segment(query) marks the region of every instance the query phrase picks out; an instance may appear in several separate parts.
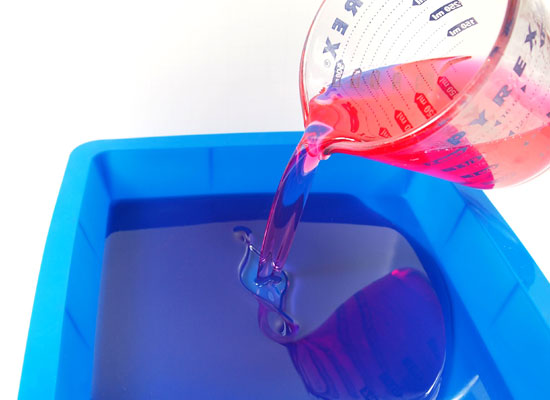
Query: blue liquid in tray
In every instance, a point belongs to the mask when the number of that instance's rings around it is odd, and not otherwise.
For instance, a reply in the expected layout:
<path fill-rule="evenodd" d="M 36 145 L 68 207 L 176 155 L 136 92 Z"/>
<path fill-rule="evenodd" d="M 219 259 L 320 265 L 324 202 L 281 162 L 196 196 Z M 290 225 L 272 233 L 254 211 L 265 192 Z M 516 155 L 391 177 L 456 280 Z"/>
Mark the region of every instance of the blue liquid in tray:
<path fill-rule="evenodd" d="M 312 194 L 307 206 L 286 266 L 291 282 L 287 308 L 300 324 L 300 335 L 290 343 L 280 344 L 264 335 L 258 325 L 258 301 L 239 283 L 237 266 L 245 248 L 232 234 L 234 226 L 244 225 L 261 236 L 271 201 L 269 196 L 235 196 L 122 202 L 113 207 L 105 253 L 97 325 L 92 395 L 94 399 L 302 399 L 314 398 L 401 399 L 509 399 L 507 390 L 455 294 L 447 292 L 434 260 L 416 249 L 384 220 L 352 196 Z M 262 237 L 255 237 L 258 246 Z"/>

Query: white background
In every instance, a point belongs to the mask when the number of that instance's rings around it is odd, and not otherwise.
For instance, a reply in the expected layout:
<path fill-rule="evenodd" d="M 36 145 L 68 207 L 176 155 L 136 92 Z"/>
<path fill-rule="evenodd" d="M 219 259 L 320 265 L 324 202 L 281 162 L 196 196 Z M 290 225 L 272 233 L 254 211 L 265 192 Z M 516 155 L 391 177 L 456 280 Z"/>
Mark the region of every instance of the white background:
<path fill-rule="evenodd" d="M 44 245 L 57 194 L 70 151 L 79 144 L 95 139 L 221 132 L 300 130 L 302 125 L 298 86 L 298 69 L 303 41 L 320 0 L 208 0 L 165 0 L 150 2 L 112 0 L 80 1 L 8 1 L 0 0 L 0 186 L 0 319 L 0 399 L 16 399 L 33 299 Z M 550 173 L 520 187 L 488 193 L 543 270 L 550 276 L 550 256 L 547 227 L 550 223 L 549 201 Z"/>

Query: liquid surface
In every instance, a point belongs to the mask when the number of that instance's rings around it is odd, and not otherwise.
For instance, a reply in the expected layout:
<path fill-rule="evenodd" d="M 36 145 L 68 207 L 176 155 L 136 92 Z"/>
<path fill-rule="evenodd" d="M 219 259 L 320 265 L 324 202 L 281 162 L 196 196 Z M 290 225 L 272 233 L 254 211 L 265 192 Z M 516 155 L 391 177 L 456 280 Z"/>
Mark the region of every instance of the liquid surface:
<path fill-rule="evenodd" d="M 371 398 L 394 399 L 434 399 L 440 390 L 440 379 L 445 357 L 443 321 L 437 298 L 425 276 L 416 270 L 406 268 L 394 271 L 369 285 L 355 294 L 337 309 L 322 326 L 300 340 L 287 344 L 290 356 L 308 391 L 320 398 L 334 399 Z"/>
<path fill-rule="evenodd" d="M 304 223 L 296 242 L 304 252 L 292 258 L 287 269 L 294 283 L 287 299 L 289 311 L 303 322 L 300 337 L 287 343 L 278 343 L 267 338 L 258 330 L 255 301 L 235 280 L 234 266 L 242 255 L 243 245 L 230 236 L 234 223 L 215 223 L 205 225 L 120 232 L 111 235 L 107 244 L 105 274 L 98 340 L 99 363 L 103 367 L 95 379 L 97 390 L 95 398 L 114 398 L 122 382 L 132 376 L 132 385 L 121 398 L 144 398 L 144 393 L 170 393 L 188 398 L 243 399 L 305 399 L 310 394 L 323 399 L 353 399 L 360 395 L 391 399 L 396 398 L 415 399 L 438 390 L 445 353 L 443 317 L 437 298 L 412 248 L 398 233 L 387 228 L 336 224 Z M 264 228 L 264 222 L 248 222 L 248 226 L 259 232 Z M 262 388 L 272 386 L 274 381 L 279 383 L 266 394 Z M 366 239 L 371 239 L 368 246 L 358 244 Z M 225 261 L 222 266 L 218 263 L 221 255 Z M 323 249 L 311 254 L 321 244 Z"/>
<path fill-rule="evenodd" d="M 446 354 L 444 320 L 439 300 L 412 249 L 396 231 L 374 227 L 331 224 L 302 228 L 301 233 L 310 236 L 330 229 L 330 236 L 349 242 L 335 247 L 321 243 L 323 251 L 310 243 L 302 244 L 300 262 L 281 274 L 281 281 L 258 286 L 254 279 L 254 274 L 247 273 L 247 268 L 254 272 L 257 264 L 249 255 L 255 251 L 245 253 L 241 270 L 242 283 L 259 299 L 259 325 L 267 336 L 286 347 L 296 369 L 310 394 L 322 399 L 353 399 L 357 398 L 394 399 L 434 399 L 440 391 L 440 381 Z M 369 241 L 368 248 L 360 251 L 347 246 L 359 238 Z M 238 226 L 237 231 L 245 234 L 245 243 L 250 247 L 249 230 Z M 369 250 L 371 254 L 355 259 L 356 254 Z M 416 265 L 416 268 L 399 268 L 398 265 Z M 368 259 L 369 267 L 361 265 Z M 329 317 L 326 311 L 335 309 Z"/>
<path fill-rule="evenodd" d="M 244 225 L 255 233 L 264 231 L 271 196 L 230 196 L 122 202 L 113 209 L 105 251 L 97 321 L 92 394 L 93 399 L 207 398 L 212 399 L 287 399 L 298 400 L 316 398 L 350 398 L 349 393 L 358 393 L 364 398 L 414 398 L 427 387 L 431 379 L 440 387 L 438 399 L 511 399 L 484 345 L 458 298 L 451 292 L 453 338 L 447 337 L 443 375 L 439 376 L 442 342 L 441 314 L 425 272 L 438 269 L 425 255 L 421 263 L 408 242 L 388 225 L 384 217 L 370 210 L 354 197 L 343 195 L 312 194 L 285 269 L 293 283 L 286 296 L 288 313 L 300 322 L 299 334 L 288 342 L 269 339 L 258 327 L 258 303 L 236 278 L 236 267 L 244 253 L 244 244 L 233 237 L 233 228 Z M 446 296 L 446 288 L 435 286 L 438 296 Z M 258 260 L 255 255 L 249 264 L 253 272 Z M 451 315 L 448 310 L 442 313 L 447 324 Z M 414 221 L 403 209 L 399 216 Z M 410 378 L 422 374 L 421 380 Z"/>

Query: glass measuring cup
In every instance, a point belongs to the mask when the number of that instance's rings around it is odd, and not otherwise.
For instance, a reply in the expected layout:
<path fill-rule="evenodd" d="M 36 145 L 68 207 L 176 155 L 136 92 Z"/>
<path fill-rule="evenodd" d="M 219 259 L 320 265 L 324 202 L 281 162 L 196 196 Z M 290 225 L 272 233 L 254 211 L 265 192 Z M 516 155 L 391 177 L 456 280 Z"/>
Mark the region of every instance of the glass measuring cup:
<path fill-rule="evenodd" d="M 362 156 L 466 185 L 484 189 L 520 183 L 544 171 L 550 163 L 550 39 L 546 25 L 550 23 L 548 7 L 543 0 L 395 0 L 324 0 L 310 29 L 303 53 L 300 77 L 301 100 L 307 129 L 301 144 L 311 153 L 324 157 L 337 152 Z"/>

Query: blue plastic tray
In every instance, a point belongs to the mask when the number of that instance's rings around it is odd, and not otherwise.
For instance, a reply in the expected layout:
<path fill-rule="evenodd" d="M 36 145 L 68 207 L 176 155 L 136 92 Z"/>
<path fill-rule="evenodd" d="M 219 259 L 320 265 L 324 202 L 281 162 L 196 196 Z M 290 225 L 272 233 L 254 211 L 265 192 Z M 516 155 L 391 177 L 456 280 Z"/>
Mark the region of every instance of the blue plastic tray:
<path fill-rule="evenodd" d="M 109 220 L 110 209 L 121 201 L 240 194 L 272 194 L 287 160 L 301 134 L 296 132 L 194 136 L 93 142 L 77 148 L 71 157 L 61 189 L 48 236 L 36 294 L 19 393 L 19 399 L 90 399 L 91 395 L 97 310 L 105 238 L 114 223 L 131 223 Z M 313 193 L 350 194 L 378 213 L 409 240 L 421 258 L 435 260 L 448 288 L 452 311 L 478 339 L 462 336 L 459 326 L 454 332 L 454 354 L 469 352 L 478 354 L 488 379 L 499 382 L 503 393 L 499 399 L 550 399 L 548 376 L 550 369 L 550 285 L 519 241 L 482 192 L 359 158 L 337 155 L 323 166 L 314 183 Z M 461 390 L 468 389 L 465 399 L 497 398 L 468 374 L 468 365 L 458 363 L 446 372 L 447 392 L 456 394 Z"/>

